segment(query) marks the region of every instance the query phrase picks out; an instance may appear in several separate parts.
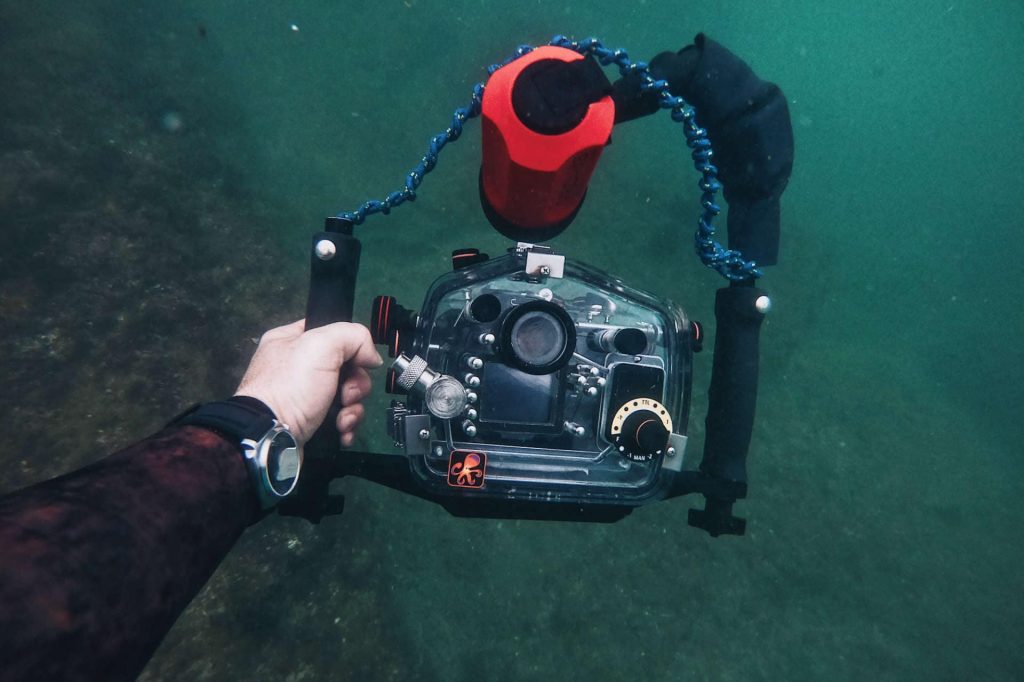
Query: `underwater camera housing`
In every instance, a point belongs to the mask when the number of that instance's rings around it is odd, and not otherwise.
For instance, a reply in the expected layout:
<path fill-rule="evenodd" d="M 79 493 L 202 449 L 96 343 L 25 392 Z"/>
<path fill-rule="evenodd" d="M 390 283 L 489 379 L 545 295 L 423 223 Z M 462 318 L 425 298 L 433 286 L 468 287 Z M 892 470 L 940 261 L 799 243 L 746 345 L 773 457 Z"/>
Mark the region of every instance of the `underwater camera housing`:
<path fill-rule="evenodd" d="M 490 260 L 470 249 L 453 255 L 454 271 L 438 278 L 430 287 L 418 316 L 404 309 L 391 296 L 374 299 L 371 327 L 375 342 L 386 344 L 395 360 L 387 379 L 388 391 L 401 395 L 388 410 L 388 432 L 408 457 L 414 483 L 433 496 L 636 506 L 665 496 L 684 459 L 691 380 L 692 342 L 699 328 L 677 306 L 630 286 L 595 268 L 566 258 L 544 247 L 520 243 L 506 255 Z"/>
<path fill-rule="evenodd" d="M 304 472 L 297 492 L 278 509 L 314 522 L 341 510 L 343 499 L 330 493 L 331 480 L 354 475 L 435 502 L 456 516 L 613 521 L 650 502 L 690 494 L 703 495 L 705 507 L 689 509 L 688 523 L 715 535 L 744 533 L 745 521 L 732 513 L 734 503 L 747 495 L 746 461 L 753 429 L 758 385 L 760 328 L 772 300 L 754 283 L 778 257 L 779 203 L 792 165 L 792 133 L 784 95 L 722 46 L 698 34 L 692 47 L 657 55 L 650 64 L 631 60 L 625 50 L 605 48 L 598 40 L 555 36 L 547 47 L 520 46 L 513 57 L 488 69 L 489 79 L 476 85 L 468 105 L 456 109 L 447 129 L 431 138 L 427 152 L 398 189 L 326 220 L 323 231 L 313 234 L 306 329 L 352 319 L 361 244 L 352 231 L 368 217 L 412 201 L 445 145 L 459 138 L 467 121 L 478 116 L 483 122 L 479 193 L 484 214 L 496 231 L 520 243 L 493 261 L 473 249 L 453 253 L 454 270 L 433 282 L 418 313 L 404 308 L 391 296 L 377 296 L 372 307 L 371 334 L 395 358 L 385 383 L 393 398 L 385 425 L 399 452 L 378 453 L 339 448 L 334 418 L 341 406 L 339 398 L 305 449 Z M 700 207 L 694 241 L 701 262 L 729 280 L 715 295 L 715 335 L 700 462 L 685 462 L 693 353 L 700 350 L 704 334 L 677 306 L 536 243 L 555 237 L 577 216 L 598 157 L 610 140 L 612 126 L 665 109 L 681 130 L 699 179 Z M 730 188 L 729 249 L 714 241 L 718 191 Z M 695 99 L 707 128 L 701 127 L 681 91 Z M 708 133 L 713 128 L 725 143 L 716 156 Z M 601 68 L 615 64 L 620 79 L 609 83 Z"/>

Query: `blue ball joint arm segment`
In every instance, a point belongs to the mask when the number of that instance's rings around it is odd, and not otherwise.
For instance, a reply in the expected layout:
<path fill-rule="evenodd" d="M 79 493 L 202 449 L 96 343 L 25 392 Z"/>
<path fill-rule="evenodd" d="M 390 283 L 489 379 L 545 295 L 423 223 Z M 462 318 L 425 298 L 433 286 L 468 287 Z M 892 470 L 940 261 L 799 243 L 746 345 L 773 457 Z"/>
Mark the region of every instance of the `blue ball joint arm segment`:
<path fill-rule="evenodd" d="M 780 198 L 791 174 L 794 152 L 792 128 L 786 99 L 779 86 L 759 78 L 747 64 L 719 43 L 699 33 L 692 44 L 675 53 L 663 52 L 650 61 L 652 75 L 668 82 L 670 93 L 682 97 L 696 108 L 714 146 L 718 174 L 728 206 L 728 246 L 761 266 L 777 264 L 779 242 Z M 613 84 L 613 98 L 616 104 L 616 124 L 658 112 L 658 100 L 650 93 L 642 92 L 637 78 L 628 75 Z"/>

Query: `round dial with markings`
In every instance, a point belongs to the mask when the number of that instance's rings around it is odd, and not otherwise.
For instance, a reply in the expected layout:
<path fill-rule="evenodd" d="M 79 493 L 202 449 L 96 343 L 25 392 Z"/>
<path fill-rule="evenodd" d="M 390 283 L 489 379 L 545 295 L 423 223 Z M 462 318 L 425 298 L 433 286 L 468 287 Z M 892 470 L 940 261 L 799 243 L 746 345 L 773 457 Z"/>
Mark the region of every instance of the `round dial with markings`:
<path fill-rule="evenodd" d="M 623 456 L 633 461 L 646 462 L 663 453 L 668 444 L 669 437 L 672 432 L 672 421 L 667 409 L 657 401 L 647 398 L 638 398 L 626 402 L 617 410 L 612 419 L 610 430 L 615 449 Z"/>

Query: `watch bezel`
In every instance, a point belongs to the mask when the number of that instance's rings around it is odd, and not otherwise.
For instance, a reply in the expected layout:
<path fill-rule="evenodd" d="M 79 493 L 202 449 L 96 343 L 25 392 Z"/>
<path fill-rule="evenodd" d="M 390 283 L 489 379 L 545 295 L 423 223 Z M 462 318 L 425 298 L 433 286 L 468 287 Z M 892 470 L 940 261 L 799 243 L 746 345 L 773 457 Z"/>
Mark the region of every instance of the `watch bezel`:
<path fill-rule="evenodd" d="M 243 439 L 241 443 L 245 451 L 245 456 L 262 508 L 267 509 L 274 506 L 294 492 L 301 476 L 304 460 L 303 449 L 285 424 L 275 419 L 271 428 L 257 441 L 250 439 Z M 290 486 L 283 492 L 278 491 L 270 479 L 270 471 L 268 463 L 274 441 L 282 435 L 286 435 L 294 444 L 298 460 L 295 473 Z M 284 448 L 283 451 L 291 448 Z"/>

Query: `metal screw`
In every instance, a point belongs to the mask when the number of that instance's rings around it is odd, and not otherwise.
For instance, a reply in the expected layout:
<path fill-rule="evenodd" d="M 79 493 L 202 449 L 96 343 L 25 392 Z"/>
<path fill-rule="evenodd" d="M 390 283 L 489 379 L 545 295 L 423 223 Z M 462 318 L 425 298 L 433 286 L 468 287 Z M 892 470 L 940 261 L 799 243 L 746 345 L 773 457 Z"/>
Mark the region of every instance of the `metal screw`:
<path fill-rule="evenodd" d="M 441 457 L 445 454 L 444 453 L 443 447 L 439 445 L 435 447 L 433 452 L 436 457 Z"/>
<path fill-rule="evenodd" d="M 478 370 L 482 368 L 483 362 L 480 358 L 476 357 L 469 357 L 466 362 L 468 367 L 474 370 Z"/>
<path fill-rule="evenodd" d="M 549 276 L 551 272 L 551 270 L 549 266 L 545 265 L 541 265 L 539 269 L 539 273 L 543 276 Z"/>
<path fill-rule="evenodd" d="M 315 248 L 315 252 L 318 258 L 324 261 L 332 259 L 336 253 L 336 246 L 331 240 L 323 239 L 316 243 Z"/>
<path fill-rule="evenodd" d="M 465 420 L 462 424 L 462 429 L 465 434 L 470 437 L 474 437 L 477 433 L 477 428 L 470 420 Z"/>
<path fill-rule="evenodd" d="M 468 407 L 465 411 L 465 416 L 469 419 L 476 419 L 478 415 L 477 410 Z"/>
<path fill-rule="evenodd" d="M 478 387 L 480 384 L 480 379 L 478 376 L 471 374 L 466 374 L 464 378 L 465 384 L 471 387 Z"/>
<path fill-rule="evenodd" d="M 593 386 L 589 386 L 586 391 L 587 395 L 592 397 L 597 395 L 598 391 L 597 387 Z"/>
<path fill-rule="evenodd" d="M 424 429 L 419 430 L 418 435 L 421 440 L 428 440 L 430 436 L 430 434 L 429 430 L 424 428 Z"/>
<path fill-rule="evenodd" d="M 485 345 L 489 345 L 495 343 L 495 338 L 494 334 L 490 333 L 485 333 L 479 336 L 479 342 Z"/>
<path fill-rule="evenodd" d="M 676 450 L 675 448 L 670 446 L 671 447 L 667 448 L 666 453 L 667 457 L 672 457 L 676 455 Z"/>
<path fill-rule="evenodd" d="M 573 422 L 567 421 L 563 424 L 566 431 L 578 437 L 585 435 L 585 428 Z"/>
<path fill-rule="evenodd" d="M 472 404 L 476 402 L 477 398 L 478 397 L 476 393 L 472 391 L 468 391 L 466 396 L 467 402 Z"/>

